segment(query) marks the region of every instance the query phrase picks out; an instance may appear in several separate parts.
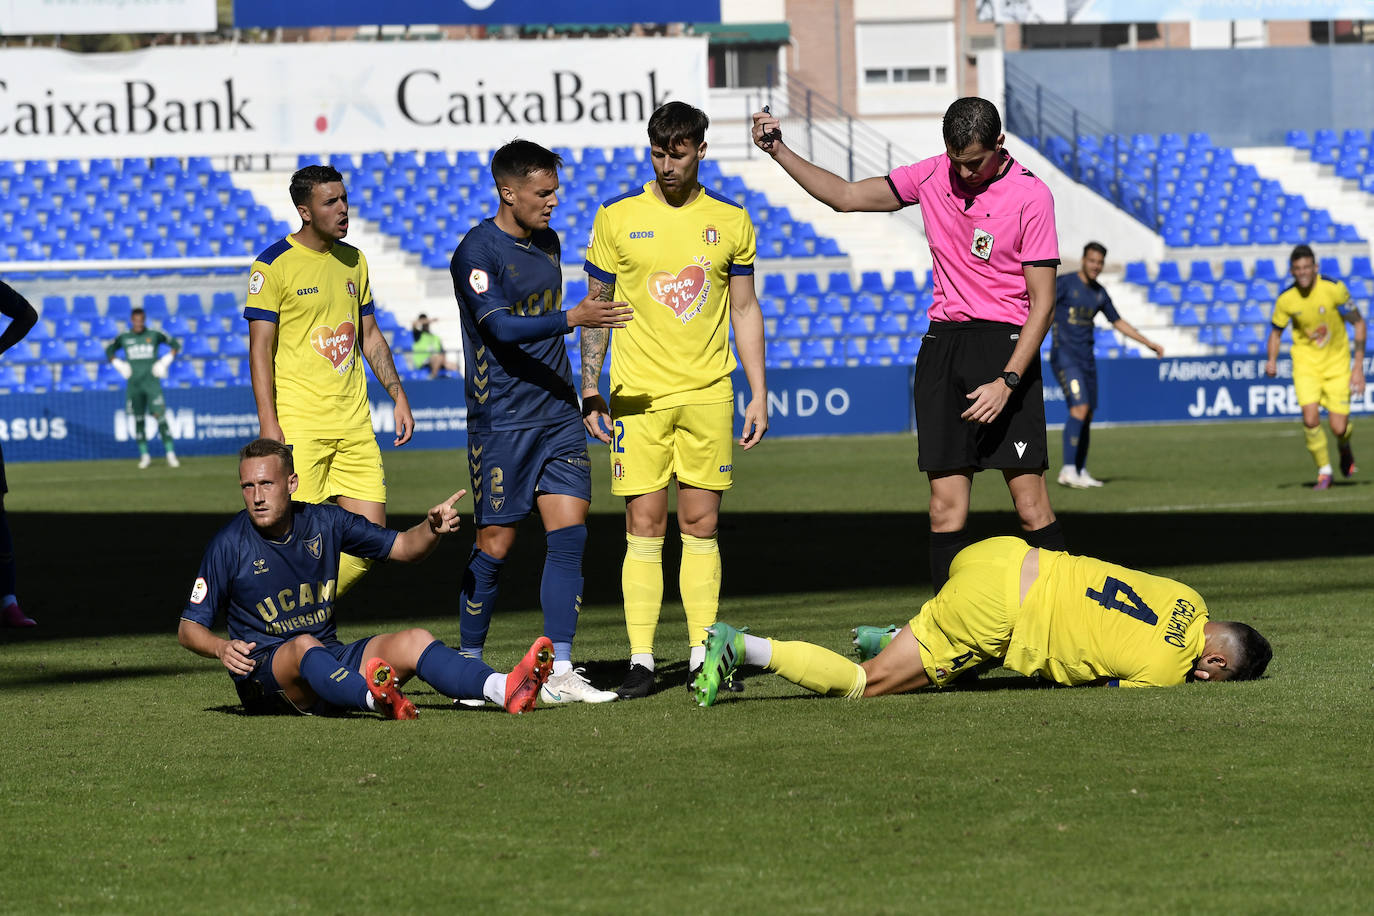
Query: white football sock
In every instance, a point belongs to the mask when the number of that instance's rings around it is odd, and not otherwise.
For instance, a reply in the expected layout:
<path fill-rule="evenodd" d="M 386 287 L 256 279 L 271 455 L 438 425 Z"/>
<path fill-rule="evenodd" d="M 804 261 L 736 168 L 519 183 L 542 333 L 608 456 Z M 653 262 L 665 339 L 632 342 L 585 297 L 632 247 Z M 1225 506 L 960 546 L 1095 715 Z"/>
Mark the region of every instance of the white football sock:
<path fill-rule="evenodd" d="M 703 665 L 706 651 L 704 645 L 695 645 L 690 648 L 689 655 L 689 669 L 695 669 Z"/>
<path fill-rule="evenodd" d="M 483 695 L 490 701 L 498 705 L 504 705 L 505 699 L 507 674 L 493 672 L 485 681 L 483 687 Z"/>
<path fill-rule="evenodd" d="M 632 665 L 640 665 L 652 672 L 655 668 L 654 656 L 650 653 L 633 653 L 630 660 Z"/>
<path fill-rule="evenodd" d="M 772 659 L 772 644 L 767 638 L 759 637 L 744 633 L 745 650 L 744 655 L 744 663 L 753 666 L 766 667 Z"/>
<path fill-rule="evenodd" d="M 553 676 L 558 676 L 571 671 L 573 666 L 571 660 L 555 660 L 553 664 L 552 673 Z"/>

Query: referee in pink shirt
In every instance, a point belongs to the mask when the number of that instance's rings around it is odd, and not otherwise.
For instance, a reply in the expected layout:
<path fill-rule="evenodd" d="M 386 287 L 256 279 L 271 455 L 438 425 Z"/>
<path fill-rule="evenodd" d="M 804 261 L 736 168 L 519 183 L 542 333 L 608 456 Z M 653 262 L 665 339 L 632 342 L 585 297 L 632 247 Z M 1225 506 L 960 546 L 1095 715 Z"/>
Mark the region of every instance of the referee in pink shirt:
<path fill-rule="evenodd" d="M 950 561 L 975 538 L 965 532 L 973 474 L 981 469 L 1000 469 L 1006 481 L 1027 542 L 1033 546 L 1064 551 L 1063 535 L 1050 503 L 1044 475 L 1048 462 L 1039 347 L 1052 321 L 1059 256 L 1052 195 L 1046 186 L 1004 150 L 1000 117 L 994 105 L 980 97 L 956 99 L 943 116 L 944 154 L 894 169 L 887 175 L 850 182 L 803 159 L 784 144 L 778 119 L 767 111 L 753 114 L 752 138 L 810 195 L 839 212 L 889 212 L 919 203 L 933 262 L 934 301 L 916 365 L 914 398 L 918 436 L 918 465 L 930 482 L 930 561 L 933 588 L 938 592 L 948 578 Z"/>

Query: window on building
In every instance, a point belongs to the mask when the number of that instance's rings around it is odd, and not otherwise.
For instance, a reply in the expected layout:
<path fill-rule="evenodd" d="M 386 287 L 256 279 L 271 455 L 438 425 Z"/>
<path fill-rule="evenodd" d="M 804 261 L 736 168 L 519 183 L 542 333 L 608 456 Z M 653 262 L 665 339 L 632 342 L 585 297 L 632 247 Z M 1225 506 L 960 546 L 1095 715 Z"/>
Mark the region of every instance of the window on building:
<path fill-rule="evenodd" d="M 856 47 L 864 85 L 872 86 L 904 84 L 939 86 L 948 84 L 953 67 L 954 47 L 952 22 L 876 22 L 858 24 L 856 28 Z"/>
<path fill-rule="evenodd" d="M 708 51 L 709 70 L 708 75 L 710 88 L 757 88 L 777 84 L 778 45 L 711 44 Z"/>
<path fill-rule="evenodd" d="M 1367 43 L 1374 42 L 1374 20 L 1315 20 L 1310 23 L 1311 40 L 1315 44 L 1350 43 Z"/>

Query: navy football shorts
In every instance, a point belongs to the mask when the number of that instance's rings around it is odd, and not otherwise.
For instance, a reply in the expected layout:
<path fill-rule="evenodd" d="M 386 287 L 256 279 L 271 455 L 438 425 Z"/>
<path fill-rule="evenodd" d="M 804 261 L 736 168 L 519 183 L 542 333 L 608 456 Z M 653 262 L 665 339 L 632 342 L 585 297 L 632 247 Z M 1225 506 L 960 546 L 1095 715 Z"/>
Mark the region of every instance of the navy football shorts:
<path fill-rule="evenodd" d="M 473 493 L 475 526 L 517 524 L 535 510 L 537 497 L 543 494 L 568 495 L 591 501 L 591 472 L 584 425 L 579 417 L 558 425 L 512 430 L 468 432 L 468 453 Z"/>
<path fill-rule="evenodd" d="M 1097 404 L 1097 382 L 1095 360 L 1085 363 L 1056 358 L 1056 354 L 1051 353 L 1051 368 L 1062 389 L 1067 405 L 1073 407 L 1084 405 L 1095 411 Z"/>
<path fill-rule="evenodd" d="M 245 676 L 231 675 L 245 712 L 251 715 L 274 714 L 289 714 L 326 715 L 338 711 L 338 707 L 318 699 L 309 709 L 300 709 L 288 699 L 272 672 L 272 660 L 276 651 L 284 645 L 284 641 L 254 651 L 251 656 L 256 663 L 254 670 Z M 364 660 L 363 656 L 367 643 L 374 637 L 370 636 L 347 644 L 334 640 L 322 644 L 349 671 L 360 671 Z"/>

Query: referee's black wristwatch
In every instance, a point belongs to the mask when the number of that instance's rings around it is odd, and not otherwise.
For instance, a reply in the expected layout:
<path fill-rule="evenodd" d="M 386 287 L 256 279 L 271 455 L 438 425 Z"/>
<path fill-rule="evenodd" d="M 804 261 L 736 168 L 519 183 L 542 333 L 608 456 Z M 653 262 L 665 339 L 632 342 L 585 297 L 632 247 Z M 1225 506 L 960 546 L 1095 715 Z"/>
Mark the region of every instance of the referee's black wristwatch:
<path fill-rule="evenodd" d="M 1008 387 L 1013 391 L 1017 389 L 1020 383 L 1021 379 L 1020 375 L 1014 371 L 1009 371 L 1001 372 L 1000 377 Z"/>

